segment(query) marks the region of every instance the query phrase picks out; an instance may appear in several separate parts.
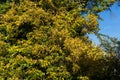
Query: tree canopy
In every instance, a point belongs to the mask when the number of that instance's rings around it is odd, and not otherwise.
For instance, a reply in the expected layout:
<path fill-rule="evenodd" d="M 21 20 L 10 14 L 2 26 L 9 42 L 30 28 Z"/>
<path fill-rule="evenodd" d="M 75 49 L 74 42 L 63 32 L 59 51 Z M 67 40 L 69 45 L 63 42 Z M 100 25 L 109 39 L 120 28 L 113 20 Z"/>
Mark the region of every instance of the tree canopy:
<path fill-rule="evenodd" d="M 0 79 L 5 80 L 17 80 L 21 79 L 30 80 L 39 80 L 37 79 L 44 80 L 102 80 L 107 79 L 112 80 L 114 79 L 119 80 L 119 76 L 114 76 L 114 73 L 107 73 L 108 69 L 108 65 L 105 63 L 109 64 L 110 60 L 107 62 L 108 59 L 104 58 L 104 51 L 102 51 L 102 49 L 97 46 L 93 45 L 87 34 L 92 34 L 98 31 L 99 31 L 99 25 L 98 21 L 99 17 L 98 13 L 103 11 L 107 9 L 109 9 L 110 6 L 116 2 L 116 0 L 17 0 L 12 0 L 6 1 L 1 2 L 1 5 L 0 10 L 4 10 L 0 12 Z M 113 72 L 115 71 L 110 71 Z"/>

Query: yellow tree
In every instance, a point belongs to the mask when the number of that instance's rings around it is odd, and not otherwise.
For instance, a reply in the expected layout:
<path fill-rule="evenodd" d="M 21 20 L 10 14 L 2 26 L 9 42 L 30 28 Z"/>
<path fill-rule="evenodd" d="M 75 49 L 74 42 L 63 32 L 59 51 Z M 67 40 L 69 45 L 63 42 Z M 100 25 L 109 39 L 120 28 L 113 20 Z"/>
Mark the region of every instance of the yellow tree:
<path fill-rule="evenodd" d="M 90 1 L 88 0 L 79 1 L 75 0 L 61 0 L 63 1 L 57 0 L 19 0 L 19 2 L 13 2 L 15 1 L 10 2 L 11 6 L 11 10 L 10 8 L 5 14 L 1 14 L 0 17 L 0 79 L 4 79 L 19 80 L 19 79 L 32 80 L 44 79 L 49 80 L 78 80 L 87 80 L 92 79 L 99 80 L 96 78 L 98 78 L 102 79 L 103 67 L 103 61 L 102 63 L 103 54 L 102 50 L 98 47 L 92 44 L 87 35 L 88 34 L 93 33 L 99 30 L 98 23 L 97 19 L 98 19 L 97 13 L 102 11 L 106 9 L 112 4 L 116 1 L 112 0 L 103 0 L 96 2 L 98 1 L 91 0 L 95 4 L 90 4 Z M 104 4 L 102 1 L 110 2 Z M 100 6 L 96 5 L 101 2 Z M 90 7 L 91 8 L 91 12 L 89 12 Z"/>

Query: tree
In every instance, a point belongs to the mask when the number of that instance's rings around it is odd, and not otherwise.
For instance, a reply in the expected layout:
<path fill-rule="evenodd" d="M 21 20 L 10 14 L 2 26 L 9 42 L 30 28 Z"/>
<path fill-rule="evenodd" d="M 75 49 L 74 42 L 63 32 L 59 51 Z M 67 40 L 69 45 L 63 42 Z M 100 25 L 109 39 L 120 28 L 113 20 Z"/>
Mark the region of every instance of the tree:
<path fill-rule="evenodd" d="M 50 79 L 60 80 L 64 79 L 79 80 L 99 80 L 104 79 L 103 75 L 104 71 L 103 72 L 104 65 L 102 58 L 103 60 L 103 51 L 98 47 L 93 45 L 87 36 L 87 34 L 93 33 L 99 30 L 98 23 L 97 18 L 98 20 L 98 16 L 97 13 L 102 11 L 106 9 L 116 1 L 112 0 L 104 0 L 106 1 L 105 5 L 103 1 L 89 0 L 82 1 L 76 0 L 61 0 L 63 1 L 57 0 L 21 0 L 17 3 L 13 1 L 11 2 L 10 3 L 10 8 L 5 14 L 1 14 L 0 19 L 0 79 L 10 79 L 14 80 L 21 79 L 32 80 L 43 79 L 52 80 Z M 89 9 L 91 9 L 91 12 L 89 12 Z M 100 6 L 97 5 L 99 4 Z"/>
<path fill-rule="evenodd" d="M 96 35 L 99 37 L 101 43 L 100 44 L 101 49 L 104 51 L 105 51 L 105 56 L 106 56 L 104 60 L 105 60 L 104 63 L 105 63 L 104 67 L 105 69 L 105 73 L 107 74 L 103 74 L 107 77 L 105 78 L 113 80 L 116 79 L 114 80 L 119 80 L 120 76 L 120 68 L 119 70 L 120 64 L 120 47 L 119 40 L 117 38 L 111 37 L 107 35 L 104 35 L 99 33 L 99 34 Z"/>
<path fill-rule="evenodd" d="M 108 36 L 108 35 L 103 34 L 99 33 L 96 33 L 96 35 L 100 41 L 100 45 L 99 45 L 102 49 L 104 51 L 107 53 L 112 53 L 117 56 L 120 54 L 120 50 L 119 52 L 120 48 L 120 42 L 117 38 Z"/>

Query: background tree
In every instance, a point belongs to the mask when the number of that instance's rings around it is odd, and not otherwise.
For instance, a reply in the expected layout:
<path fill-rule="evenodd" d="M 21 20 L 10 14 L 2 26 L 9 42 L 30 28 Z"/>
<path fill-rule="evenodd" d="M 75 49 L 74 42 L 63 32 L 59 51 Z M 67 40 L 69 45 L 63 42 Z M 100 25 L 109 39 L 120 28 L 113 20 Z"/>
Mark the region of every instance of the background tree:
<path fill-rule="evenodd" d="M 105 73 L 107 74 L 103 74 L 107 76 L 105 77 L 108 79 L 114 79 L 119 80 L 120 76 L 120 72 L 119 74 L 120 70 L 119 68 L 120 66 L 120 52 L 119 54 L 120 50 L 119 45 L 120 47 L 119 40 L 117 38 L 111 37 L 107 35 L 99 34 L 97 34 L 97 35 L 100 40 L 100 45 L 99 45 L 104 52 L 105 52 L 105 57 L 106 55 L 105 60 L 105 62 L 104 60 L 106 70 Z"/>

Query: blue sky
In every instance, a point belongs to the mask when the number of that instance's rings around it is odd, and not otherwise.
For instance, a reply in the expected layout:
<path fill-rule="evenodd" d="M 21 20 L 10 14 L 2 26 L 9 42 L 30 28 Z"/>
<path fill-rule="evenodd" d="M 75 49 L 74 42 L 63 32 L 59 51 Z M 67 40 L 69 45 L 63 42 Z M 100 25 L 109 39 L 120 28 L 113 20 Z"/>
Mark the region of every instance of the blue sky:
<path fill-rule="evenodd" d="M 111 7 L 110 6 L 111 11 L 105 11 L 100 13 L 101 18 L 105 19 L 103 21 L 99 20 L 99 24 L 100 28 L 101 28 L 100 33 L 106 34 L 112 37 L 116 37 L 116 38 L 120 39 L 120 5 L 119 7 L 117 3 L 115 4 Z M 98 39 L 93 35 L 90 35 L 90 37 L 93 41 L 94 42 L 97 44 L 99 43 Z"/>

